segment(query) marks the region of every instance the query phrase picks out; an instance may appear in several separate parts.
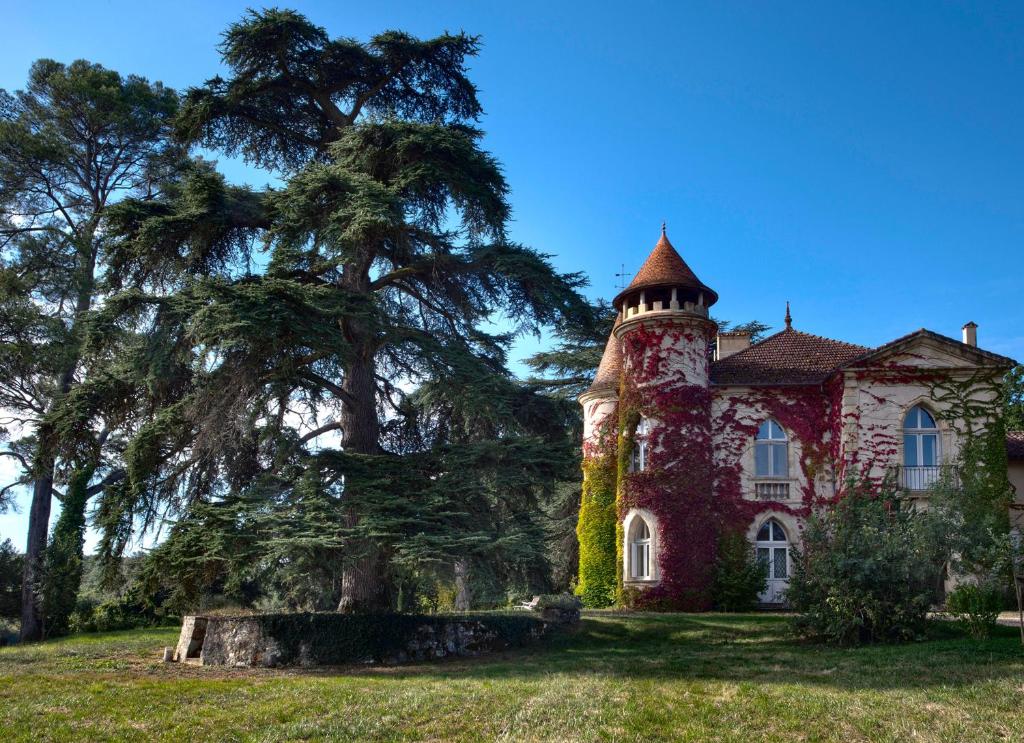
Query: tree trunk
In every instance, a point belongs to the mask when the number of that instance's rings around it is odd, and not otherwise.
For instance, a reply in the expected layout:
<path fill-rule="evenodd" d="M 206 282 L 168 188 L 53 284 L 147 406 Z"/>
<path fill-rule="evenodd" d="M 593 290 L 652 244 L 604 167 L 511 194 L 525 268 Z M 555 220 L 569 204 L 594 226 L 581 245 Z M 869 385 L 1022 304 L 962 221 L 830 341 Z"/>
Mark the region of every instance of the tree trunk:
<path fill-rule="evenodd" d="M 1021 641 L 1024 646 L 1024 575 L 1019 575 L 1014 571 L 1014 579 L 1015 593 L 1017 601 L 1018 613 L 1018 619 Z"/>
<path fill-rule="evenodd" d="M 469 580 L 469 568 L 468 561 L 464 559 L 457 559 L 454 563 L 454 572 L 456 592 L 455 599 L 455 609 L 461 611 L 469 611 L 472 607 L 472 593 Z"/>
<path fill-rule="evenodd" d="M 93 465 L 76 470 L 70 478 L 62 506 L 61 514 L 54 528 L 52 538 L 46 549 L 43 588 L 44 638 L 66 635 L 69 630 L 69 619 L 75 607 L 83 573 L 85 514 L 88 497 L 88 484 L 94 472 Z"/>
<path fill-rule="evenodd" d="M 33 496 L 30 508 L 25 560 L 23 574 L 20 639 L 24 642 L 42 640 L 44 631 L 41 588 L 53 490 L 54 458 L 43 453 L 36 465 L 43 474 L 37 477 L 34 483 Z"/>
<path fill-rule="evenodd" d="M 342 445 L 345 452 L 361 454 L 379 454 L 379 422 L 377 414 L 375 374 L 372 340 L 362 333 L 357 322 L 351 321 L 346 331 L 357 350 L 356 360 L 346 369 L 342 387 L 349 397 L 344 402 L 340 418 L 343 434 Z M 358 555 L 348 563 L 343 571 L 338 611 L 346 613 L 368 613 L 383 612 L 392 609 L 393 591 L 388 573 L 386 556 L 378 545 L 368 538 L 353 540 L 352 551 Z M 357 527 L 361 518 L 356 504 L 346 505 L 345 523 L 350 528 Z M 359 480 L 353 477 L 347 479 L 345 485 L 345 500 L 358 499 Z"/>
<path fill-rule="evenodd" d="M 34 463 L 36 474 L 31 505 L 23 575 L 20 637 L 22 641 L 34 641 L 42 639 L 44 632 L 41 592 L 49 521 L 52 503 L 56 456 L 49 428 L 45 421 L 39 426 L 37 451 Z M 76 302 L 74 320 L 69 336 L 75 345 L 59 378 L 57 396 L 51 402 L 46 414 L 51 412 L 62 397 L 71 390 L 80 359 L 79 349 L 80 319 L 91 307 L 95 285 L 95 269 L 96 255 L 93 240 L 96 216 L 85 231 L 82 243 L 85 247 L 80 254 L 78 295 Z"/>

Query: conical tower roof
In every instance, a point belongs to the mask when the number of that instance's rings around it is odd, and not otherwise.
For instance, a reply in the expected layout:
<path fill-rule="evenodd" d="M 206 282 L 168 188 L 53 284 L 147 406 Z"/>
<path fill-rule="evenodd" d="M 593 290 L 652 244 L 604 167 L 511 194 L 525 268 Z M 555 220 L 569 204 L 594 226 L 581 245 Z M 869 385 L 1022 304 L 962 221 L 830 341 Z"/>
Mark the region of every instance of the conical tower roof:
<path fill-rule="evenodd" d="M 626 296 L 643 289 L 658 287 L 682 287 L 705 293 L 705 307 L 714 304 L 718 298 L 718 294 L 701 282 L 669 241 L 663 225 L 661 236 L 654 248 L 627 288 L 618 294 L 613 302 L 616 308 L 621 308 L 621 302 Z"/>
<path fill-rule="evenodd" d="M 615 330 L 621 323 L 621 318 L 616 318 L 612 332 L 608 339 L 595 377 L 587 393 L 605 390 L 617 391 L 619 384 L 619 379 L 622 366 L 622 357 L 620 340 L 615 337 Z"/>

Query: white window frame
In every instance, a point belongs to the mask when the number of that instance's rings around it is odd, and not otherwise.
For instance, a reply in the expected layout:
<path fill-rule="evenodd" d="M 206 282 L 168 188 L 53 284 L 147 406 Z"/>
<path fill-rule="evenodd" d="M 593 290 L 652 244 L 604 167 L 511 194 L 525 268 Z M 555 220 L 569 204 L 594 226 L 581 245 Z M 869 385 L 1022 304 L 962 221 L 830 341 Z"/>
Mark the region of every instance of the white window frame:
<path fill-rule="evenodd" d="M 659 541 L 657 516 L 647 509 L 637 508 L 629 511 L 623 520 L 622 567 L 623 583 L 640 586 L 655 585 L 660 582 L 660 572 L 658 562 Z M 647 532 L 647 537 L 638 539 L 637 536 L 645 525 Z M 646 572 L 640 569 L 646 567 Z"/>
<path fill-rule="evenodd" d="M 789 471 L 789 440 L 786 431 L 776 420 L 768 418 L 759 426 L 757 434 L 755 434 L 754 467 L 755 478 L 759 480 L 768 479 L 776 479 L 785 480 L 790 478 Z M 786 466 L 785 472 L 781 474 L 775 472 L 775 460 L 774 451 L 775 447 L 783 448 L 784 452 L 784 459 Z M 768 449 L 768 455 L 767 459 L 768 469 L 767 473 L 758 472 L 758 461 L 757 452 L 759 447 L 764 447 Z M 768 425 L 769 433 L 768 438 L 761 438 L 761 429 Z M 772 436 L 772 425 L 781 433 L 781 438 Z"/>
<path fill-rule="evenodd" d="M 914 404 L 904 416 L 903 438 L 903 463 L 905 467 L 936 467 L 942 464 L 941 448 L 941 435 L 936 416 L 930 410 L 919 404 Z M 915 410 L 926 412 L 935 425 L 931 427 L 907 427 L 906 422 L 910 415 Z M 933 436 L 935 441 L 934 454 L 935 462 L 928 464 L 924 464 L 924 436 Z M 916 460 L 919 464 L 913 465 L 907 464 L 906 436 L 911 436 L 914 440 Z"/>
<path fill-rule="evenodd" d="M 634 580 L 651 580 L 653 573 L 651 563 L 651 547 L 652 543 L 650 527 L 644 519 L 638 516 L 631 527 L 634 534 L 630 542 L 631 557 L 630 562 L 630 577 Z M 646 536 L 637 537 L 636 533 L 642 528 Z"/>
<path fill-rule="evenodd" d="M 761 599 L 770 603 L 778 603 L 772 599 L 777 598 L 780 584 L 788 585 L 792 572 L 791 542 L 788 531 L 781 521 L 773 516 L 766 519 L 756 528 L 754 543 L 756 559 L 760 560 L 760 550 L 767 550 L 767 569 L 766 580 L 768 584 L 765 591 L 761 595 Z M 785 550 L 785 568 L 786 574 L 783 578 L 776 576 L 776 550 Z M 765 540 L 759 538 L 759 533 L 767 525 L 769 529 L 769 539 Z M 775 528 L 782 533 L 783 539 L 779 540 L 775 538 Z"/>
<path fill-rule="evenodd" d="M 942 437 L 937 416 L 922 403 L 915 403 L 904 413 L 901 442 L 903 447 L 902 486 L 913 491 L 925 491 L 935 485 L 941 477 L 942 455 Z M 926 413 L 933 423 L 934 427 L 908 426 L 908 419 L 916 410 L 919 424 L 921 413 Z M 924 464 L 925 452 L 924 441 L 926 437 L 932 437 L 934 441 L 933 454 L 934 459 L 932 463 Z M 912 439 L 914 457 L 917 464 L 908 464 L 908 437 Z"/>
<path fill-rule="evenodd" d="M 641 418 L 637 425 L 633 438 L 634 442 L 631 454 L 629 472 L 641 472 L 645 470 L 647 466 L 649 444 L 647 440 L 650 430 L 650 424 L 648 418 Z"/>

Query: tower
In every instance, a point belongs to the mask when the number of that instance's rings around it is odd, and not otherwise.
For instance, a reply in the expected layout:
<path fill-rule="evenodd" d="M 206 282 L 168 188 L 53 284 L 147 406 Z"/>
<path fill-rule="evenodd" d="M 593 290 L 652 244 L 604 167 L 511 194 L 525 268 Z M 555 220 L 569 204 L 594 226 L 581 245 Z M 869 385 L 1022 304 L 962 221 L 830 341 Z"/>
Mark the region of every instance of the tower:
<path fill-rule="evenodd" d="M 707 311 L 717 300 L 717 293 L 700 281 L 669 241 L 663 225 L 661 238 L 631 283 L 612 301 L 619 315 L 594 384 L 582 397 L 586 431 L 584 449 L 585 488 L 579 524 L 582 528 L 587 504 L 587 467 L 593 482 L 598 462 L 615 458 L 615 555 L 617 602 L 638 606 L 697 610 L 708 609 L 718 541 L 712 492 L 714 478 L 710 426 L 709 348 L 717 330 Z M 591 555 L 585 565 L 584 554 L 588 547 L 581 532 L 580 582 L 586 584 Z M 602 439 L 594 434 L 608 429 L 613 413 L 616 436 Z M 606 527 L 600 546 L 602 554 L 610 548 Z"/>

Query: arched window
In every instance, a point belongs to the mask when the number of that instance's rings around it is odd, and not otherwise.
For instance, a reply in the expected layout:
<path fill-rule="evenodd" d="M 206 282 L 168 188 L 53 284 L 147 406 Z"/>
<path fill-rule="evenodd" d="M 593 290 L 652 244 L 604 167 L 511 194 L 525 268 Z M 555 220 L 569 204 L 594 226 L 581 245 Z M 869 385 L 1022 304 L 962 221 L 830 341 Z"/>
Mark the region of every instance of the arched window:
<path fill-rule="evenodd" d="M 629 542 L 629 557 L 630 577 L 639 580 L 649 579 L 652 575 L 651 554 L 651 534 L 649 526 L 642 517 L 638 516 L 633 520 Z"/>
<path fill-rule="evenodd" d="M 755 473 L 756 477 L 781 478 L 788 478 L 788 441 L 785 433 L 779 424 L 770 418 L 762 423 L 757 433 L 755 444 Z"/>
<path fill-rule="evenodd" d="M 647 418 L 641 418 L 637 426 L 634 436 L 634 444 L 631 456 L 630 467 L 630 472 L 642 472 L 646 467 L 648 462 L 649 446 L 648 437 L 650 430 L 650 426 Z"/>
<path fill-rule="evenodd" d="M 903 432 L 904 454 L 904 486 L 912 490 L 925 490 L 937 481 L 940 474 L 940 444 L 938 427 L 932 414 L 921 406 L 914 406 L 908 412 L 904 420 Z"/>
<path fill-rule="evenodd" d="M 788 585 L 788 564 L 789 560 L 787 535 L 780 523 L 774 519 L 769 519 L 760 528 L 757 534 L 755 547 L 758 561 L 767 568 L 766 587 L 759 597 L 762 603 L 781 603 L 784 599 L 784 593 Z"/>

